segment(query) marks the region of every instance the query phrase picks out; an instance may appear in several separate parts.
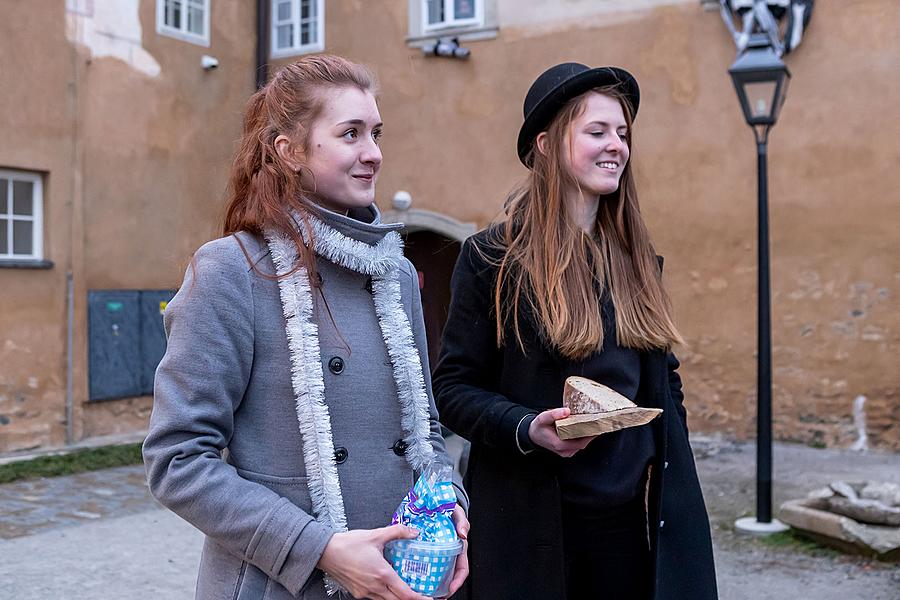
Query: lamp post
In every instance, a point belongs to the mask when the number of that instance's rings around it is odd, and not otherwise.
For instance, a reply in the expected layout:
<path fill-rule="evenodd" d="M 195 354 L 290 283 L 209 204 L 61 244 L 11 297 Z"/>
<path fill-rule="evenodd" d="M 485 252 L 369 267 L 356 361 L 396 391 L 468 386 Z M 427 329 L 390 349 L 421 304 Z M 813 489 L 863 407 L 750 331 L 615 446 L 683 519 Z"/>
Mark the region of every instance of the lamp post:
<path fill-rule="evenodd" d="M 753 128 L 757 146 L 758 168 L 758 283 L 757 462 L 757 516 L 737 519 L 736 526 L 739 530 L 754 533 L 772 533 L 786 530 L 787 526 L 772 518 L 772 406 L 770 291 L 767 174 L 767 142 L 769 130 L 776 122 L 785 98 L 790 76 L 788 69 L 773 49 L 766 34 L 753 34 L 746 49 L 729 69 L 746 121 Z"/>

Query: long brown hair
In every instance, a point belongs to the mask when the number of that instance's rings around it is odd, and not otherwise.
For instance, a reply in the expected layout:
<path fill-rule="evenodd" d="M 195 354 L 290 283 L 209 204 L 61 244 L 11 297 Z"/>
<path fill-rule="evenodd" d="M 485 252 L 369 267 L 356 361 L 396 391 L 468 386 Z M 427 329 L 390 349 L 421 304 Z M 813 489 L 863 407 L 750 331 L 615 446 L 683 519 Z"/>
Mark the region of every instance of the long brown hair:
<path fill-rule="evenodd" d="M 375 78 L 365 67 L 338 56 L 320 54 L 305 57 L 278 70 L 270 81 L 250 97 L 245 109 L 242 137 L 232 163 L 227 191 L 227 203 L 222 235 L 227 236 L 243 230 L 260 235 L 270 229 L 289 235 L 297 246 L 299 260 L 295 268 L 305 267 L 314 282 L 315 268 L 312 233 L 308 218 L 311 205 L 308 196 L 314 189 L 314 175 L 301 165 L 298 172 L 276 153 L 274 139 L 283 134 L 296 141 L 308 153 L 309 130 L 326 102 L 325 91 L 330 88 L 353 87 L 376 94 Z M 305 244 L 292 214 L 299 215 L 310 245 Z M 307 189 L 306 179 L 311 180 L 313 189 Z M 305 171 L 310 177 L 301 177 Z"/>
<path fill-rule="evenodd" d="M 531 150 L 531 171 L 527 180 L 510 194 L 497 233 L 489 243 L 502 251 L 493 295 L 498 345 L 505 342 L 505 323 L 511 323 L 518 343 L 524 349 L 519 326 L 520 302 L 524 299 L 534 316 L 543 336 L 564 356 L 571 359 L 583 359 L 602 348 L 604 337 L 599 295 L 608 292 L 613 302 L 618 343 L 623 346 L 643 350 L 668 348 L 683 341 L 674 323 L 671 304 L 661 279 L 661 271 L 646 227 L 641 216 L 630 160 L 626 163 L 617 191 L 600 199 L 596 220 L 598 239 L 582 231 L 574 221 L 566 204 L 564 190 L 569 186 L 581 189 L 566 165 L 565 144 L 571 144 L 571 123 L 583 112 L 587 94 L 600 93 L 618 100 L 622 106 L 628 128 L 626 141 L 633 154 L 631 131 L 633 115 L 625 96 L 614 85 L 591 90 L 569 101 L 554 118 L 547 130 L 547 143 L 543 151 Z"/>

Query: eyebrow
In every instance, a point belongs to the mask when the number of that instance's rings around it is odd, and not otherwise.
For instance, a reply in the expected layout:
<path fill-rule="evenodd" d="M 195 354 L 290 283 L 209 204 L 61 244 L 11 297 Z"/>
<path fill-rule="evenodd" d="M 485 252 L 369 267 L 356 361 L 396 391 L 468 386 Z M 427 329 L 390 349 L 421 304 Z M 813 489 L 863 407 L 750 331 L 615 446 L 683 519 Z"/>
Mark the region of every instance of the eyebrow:
<path fill-rule="evenodd" d="M 601 126 L 610 127 L 610 124 L 606 122 L 602 121 L 593 121 L 587 124 L 588 126 L 596 124 Z M 619 126 L 618 125 L 617 129 L 627 129 L 629 125 L 625 124 L 623 124 Z"/>
<path fill-rule="evenodd" d="M 365 121 L 361 119 L 350 119 L 352 120 L 347 120 L 336 124 L 335 126 L 350 125 L 366 125 Z M 374 128 L 383 127 L 383 122 L 379 122 L 372 127 Z"/>

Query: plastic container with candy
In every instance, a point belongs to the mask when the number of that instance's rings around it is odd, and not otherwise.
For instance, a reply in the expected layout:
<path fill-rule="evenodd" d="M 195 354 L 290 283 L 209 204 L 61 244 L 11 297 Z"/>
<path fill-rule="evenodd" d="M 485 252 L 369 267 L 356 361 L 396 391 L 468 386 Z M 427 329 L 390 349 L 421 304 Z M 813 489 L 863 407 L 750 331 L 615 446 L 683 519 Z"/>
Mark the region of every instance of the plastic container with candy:
<path fill-rule="evenodd" d="M 452 482 L 452 468 L 446 465 L 432 464 L 425 468 L 413 488 L 401 502 L 392 519 L 392 524 L 401 524 L 417 529 L 420 533 L 415 540 L 394 540 L 385 545 L 384 554 L 402 580 L 415 591 L 434 598 L 449 596 L 449 585 L 454 573 L 456 561 L 463 548 L 463 542 L 459 540 L 452 519 L 452 513 L 456 505 L 456 497 Z"/>

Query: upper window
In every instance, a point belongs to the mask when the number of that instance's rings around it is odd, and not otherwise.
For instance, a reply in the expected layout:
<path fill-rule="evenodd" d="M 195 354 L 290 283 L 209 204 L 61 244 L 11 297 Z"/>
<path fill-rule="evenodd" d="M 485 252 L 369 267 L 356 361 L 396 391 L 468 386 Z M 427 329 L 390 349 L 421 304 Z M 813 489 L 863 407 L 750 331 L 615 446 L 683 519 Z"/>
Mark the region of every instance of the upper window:
<path fill-rule="evenodd" d="M 43 260 L 42 229 L 42 180 L 40 174 L 21 171 L 0 170 L 0 259 L 29 260 Z"/>
<path fill-rule="evenodd" d="M 157 0 L 157 29 L 158 33 L 205 46 L 209 46 L 210 0 Z"/>
<path fill-rule="evenodd" d="M 280 57 L 323 51 L 324 47 L 324 0 L 272 0 L 271 9 L 271 56 Z"/>
<path fill-rule="evenodd" d="M 423 10 L 424 24 L 424 30 L 429 31 L 437 29 L 463 27 L 481 24 L 483 18 L 482 13 L 482 0 L 421 0 L 424 4 Z"/>
<path fill-rule="evenodd" d="M 499 28 L 499 17 L 498 0 L 408 0 L 408 20 L 409 26 L 406 42 L 412 46 L 420 46 L 433 43 L 435 39 L 443 37 L 458 38 L 462 42 L 496 38 Z"/>

